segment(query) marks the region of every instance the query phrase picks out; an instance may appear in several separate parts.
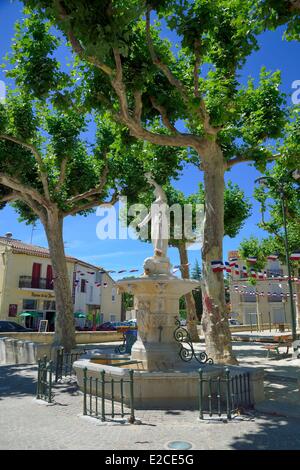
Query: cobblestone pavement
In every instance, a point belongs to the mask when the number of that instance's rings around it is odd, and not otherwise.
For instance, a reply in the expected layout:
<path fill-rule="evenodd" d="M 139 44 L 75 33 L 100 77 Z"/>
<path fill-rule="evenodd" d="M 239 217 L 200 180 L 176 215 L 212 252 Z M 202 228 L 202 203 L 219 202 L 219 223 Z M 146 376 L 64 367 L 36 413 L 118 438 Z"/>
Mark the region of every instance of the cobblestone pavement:
<path fill-rule="evenodd" d="M 136 411 L 136 417 L 142 421 L 140 425 L 121 424 L 120 421 L 103 423 L 93 418 L 82 416 L 82 394 L 77 389 L 75 383 L 65 381 L 55 388 L 55 405 L 49 405 L 34 398 L 37 372 L 35 366 L 9 365 L 11 366 L 0 366 L 0 449 L 96 449 L 115 450 L 130 449 L 141 450 L 146 449 L 157 450 L 166 449 L 166 444 L 173 440 L 184 440 L 192 443 L 195 449 L 300 449 L 300 420 L 254 412 L 248 416 L 235 418 L 230 422 L 211 421 L 199 422 L 196 411 L 169 410 L 161 411 L 154 410 Z"/>

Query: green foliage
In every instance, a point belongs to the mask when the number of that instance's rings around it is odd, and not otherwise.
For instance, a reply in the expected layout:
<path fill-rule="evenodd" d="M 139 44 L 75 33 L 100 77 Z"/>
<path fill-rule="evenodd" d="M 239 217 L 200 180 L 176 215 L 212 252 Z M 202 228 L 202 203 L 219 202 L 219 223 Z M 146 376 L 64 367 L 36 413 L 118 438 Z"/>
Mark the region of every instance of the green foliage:
<path fill-rule="evenodd" d="M 233 184 L 230 180 L 228 182 L 224 192 L 224 234 L 232 238 L 236 236 L 243 226 L 246 220 L 251 214 L 251 210 L 252 206 L 248 198 L 245 197 L 244 193 L 237 184 Z M 201 183 L 199 186 L 199 193 L 198 197 L 200 202 L 204 203 L 205 199 L 205 193 L 204 188 Z"/>
<path fill-rule="evenodd" d="M 246 259 L 249 257 L 256 257 L 257 261 L 254 265 L 245 261 L 248 268 L 252 267 L 256 270 L 262 270 L 266 263 L 266 256 L 271 253 L 266 253 L 264 244 L 257 238 L 252 236 L 248 239 L 244 239 L 240 244 L 239 251 L 241 255 L 242 259 Z"/>

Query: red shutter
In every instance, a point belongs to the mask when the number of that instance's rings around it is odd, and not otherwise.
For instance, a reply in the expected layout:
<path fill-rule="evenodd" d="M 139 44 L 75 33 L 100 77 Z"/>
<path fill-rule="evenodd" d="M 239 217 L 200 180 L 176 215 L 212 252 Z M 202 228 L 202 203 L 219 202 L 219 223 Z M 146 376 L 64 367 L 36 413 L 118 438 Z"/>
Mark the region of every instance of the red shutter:
<path fill-rule="evenodd" d="M 53 273 L 52 266 L 50 265 L 47 266 L 46 281 L 46 289 L 53 289 Z"/>
<path fill-rule="evenodd" d="M 17 308 L 18 308 L 17 304 L 9 304 L 9 312 L 8 316 L 11 317 L 16 317 L 17 315 Z"/>
<path fill-rule="evenodd" d="M 34 288 L 39 288 L 40 286 L 40 278 L 41 268 L 41 264 L 37 263 L 33 263 L 32 274 L 32 278 L 31 287 Z"/>

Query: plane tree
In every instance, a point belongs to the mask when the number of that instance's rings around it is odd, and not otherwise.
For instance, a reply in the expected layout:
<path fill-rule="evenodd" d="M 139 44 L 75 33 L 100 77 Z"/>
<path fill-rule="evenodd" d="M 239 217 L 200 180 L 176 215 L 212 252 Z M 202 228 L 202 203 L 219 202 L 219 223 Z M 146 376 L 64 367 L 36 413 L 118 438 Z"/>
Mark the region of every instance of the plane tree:
<path fill-rule="evenodd" d="M 86 104 L 95 109 L 104 109 L 110 113 L 111 117 L 128 129 L 131 136 L 156 145 L 188 149 L 198 160 L 198 165 L 204 173 L 206 217 L 202 252 L 203 266 L 203 326 L 208 354 L 217 362 L 235 362 L 230 341 L 230 333 L 226 318 L 223 275 L 212 271 L 211 261 L 223 258 L 222 243 L 224 231 L 224 172 L 235 165 L 244 162 L 252 162 L 260 169 L 264 169 L 266 162 L 277 158 L 276 139 L 282 138 L 286 116 L 284 98 L 279 89 L 280 72 L 271 73 L 262 69 L 258 85 L 251 78 L 246 85 L 240 79 L 240 71 L 249 55 L 258 48 L 257 36 L 265 26 L 257 5 L 254 1 L 200 0 L 192 2 L 188 0 L 134 0 L 130 2 L 119 0 L 92 0 L 87 3 L 76 0 L 24 0 L 25 5 L 37 11 L 41 22 L 51 20 L 68 40 L 78 59 L 86 92 Z M 31 50 L 32 40 L 28 40 L 25 55 L 18 57 L 21 63 L 28 63 L 26 79 L 28 86 L 35 86 L 43 72 L 42 67 L 36 67 L 36 74 L 31 74 L 31 59 L 36 57 Z M 178 47 L 164 37 L 166 32 L 174 37 Z M 160 126 L 153 131 L 152 122 L 158 118 Z"/>

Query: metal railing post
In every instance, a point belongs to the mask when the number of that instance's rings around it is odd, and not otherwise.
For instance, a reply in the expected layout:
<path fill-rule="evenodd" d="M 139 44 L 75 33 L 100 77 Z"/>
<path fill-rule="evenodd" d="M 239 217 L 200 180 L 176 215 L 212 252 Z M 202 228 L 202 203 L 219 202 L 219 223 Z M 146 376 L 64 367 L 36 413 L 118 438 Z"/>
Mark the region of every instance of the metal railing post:
<path fill-rule="evenodd" d="M 225 370 L 226 380 L 226 398 L 227 414 L 227 418 L 230 419 L 231 419 L 230 399 L 230 371 L 227 367 Z"/>
<path fill-rule="evenodd" d="M 46 371 L 47 371 L 48 368 L 49 378 L 48 395 L 48 403 L 52 403 L 52 372 L 53 360 L 49 361 Z M 47 372 L 46 373 L 47 375 Z"/>
<path fill-rule="evenodd" d="M 199 390 L 198 388 L 199 396 L 199 419 L 203 420 L 203 372 L 201 368 L 200 367 L 198 371 L 199 373 Z"/>
<path fill-rule="evenodd" d="M 40 399 L 40 389 L 41 373 L 41 359 L 38 359 L 38 370 L 37 387 L 37 399 Z"/>
<path fill-rule="evenodd" d="M 105 419 L 105 372 L 103 369 L 100 374 L 101 374 L 101 419 L 104 423 Z"/>
<path fill-rule="evenodd" d="M 87 415 L 87 368 L 84 368 L 83 371 L 84 375 L 83 382 L 83 391 L 84 395 L 83 400 L 83 415 Z"/>
<path fill-rule="evenodd" d="M 134 423 L 135 419 L 134 410 L 134 384 L 133 380 L 134 372 L 132 369 L 130 371 L 129 369 L 130 387 L 130 410 L 131 408 L 130 417 L 130 423 Z"/>

